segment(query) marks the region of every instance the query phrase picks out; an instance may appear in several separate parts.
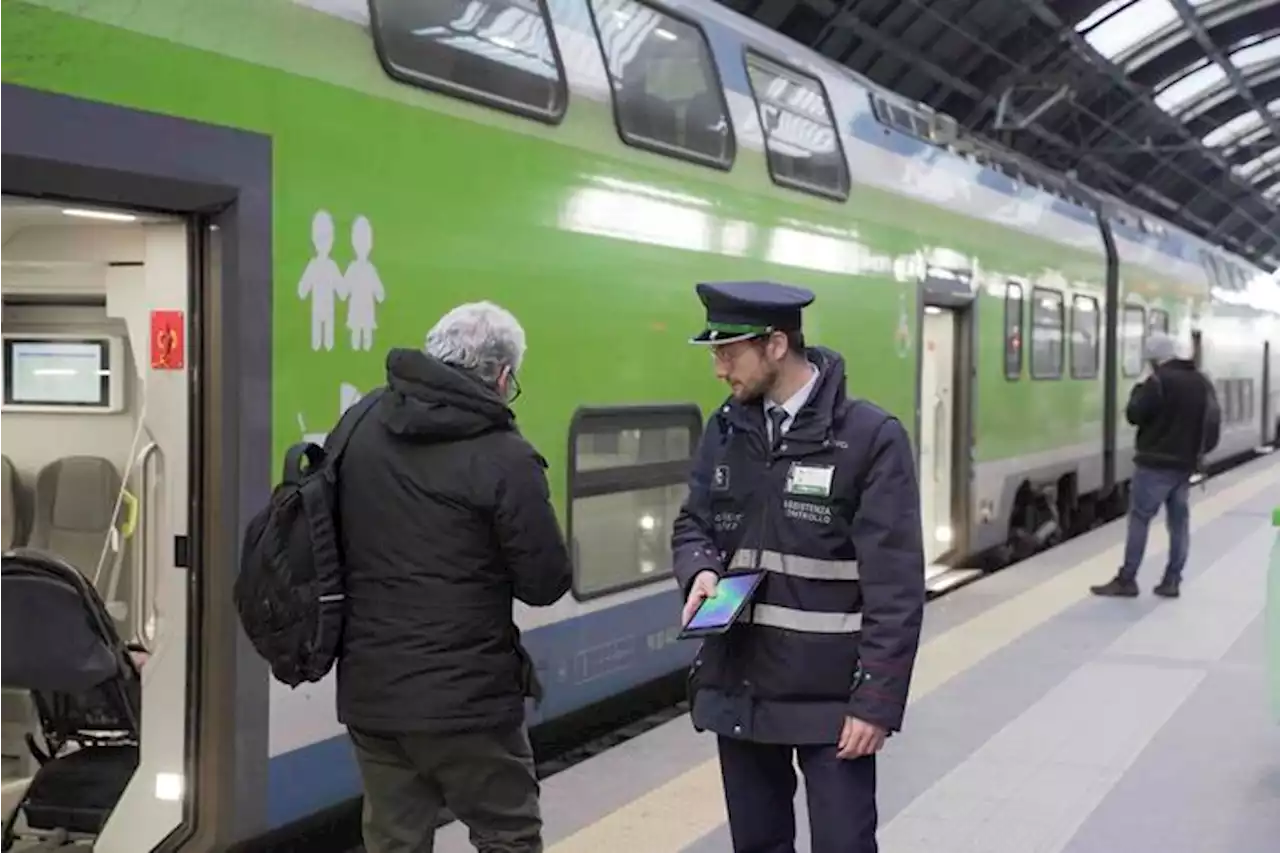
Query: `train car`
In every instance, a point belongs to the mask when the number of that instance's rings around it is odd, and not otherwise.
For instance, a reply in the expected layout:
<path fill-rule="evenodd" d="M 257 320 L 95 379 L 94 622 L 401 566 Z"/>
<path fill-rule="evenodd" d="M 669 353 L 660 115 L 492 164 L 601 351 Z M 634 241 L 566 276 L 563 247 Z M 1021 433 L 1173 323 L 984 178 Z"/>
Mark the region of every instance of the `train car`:
<path fill-rule="evenodd" d="M 274 682 L 237 627 L 230 592 L 245 521 L 264 504 L 289 444 L 321 438 L 340 413 L 381 380 L 388 346 L 418 346 L 435 319 L 458 302 L 491 298 L 521 317 L 531 341 L 517 419 L 550 463 L 553 496 L 576 560 L 573 592 L 552 607 L 515 612 L 547 692 L 530 723 L 549 724 L 685 667 L 693 649 L 674 640 L 679 603 L 669 572 L 669 532 L 705 417 L 724 397 L 702 350 L 684 345 L 701 317 L 692 284 L 701 280 L 776 279 L 814 290 L 806 337 L 845 353 L 851 393 L 877 401 L 908 425 L 918 448 L 924 530 L 934 588 L 956 581 L 978 555 L 1018 556 L 1123 503 L 1132 440 L 1122 410 L 1149 327 L 1170 328 L 1198 354 L 1232 414 L 1216 459 L 1248 451 L 1276 429 L 1276 283 L 1243 260 L 957 131 L 952 121 L 881 90 L 844 68 L 709 0 L 227 0 L 195 6 L 162 0 L 4 0 L 4 367 L 5 541 L 62 552 L 96 582 L 124 637 L 144 648 L 138 763 L 117 806 L 91 832 L 98 851 L 211 850 L 289 828 L 359 795 L 355 765 L 333 709 L 333 678 L 292 690 Z M 37 771 L 22 736 L 37 728 L 24 693 L 5 690 L 5 810 L 9 813 Z"/>

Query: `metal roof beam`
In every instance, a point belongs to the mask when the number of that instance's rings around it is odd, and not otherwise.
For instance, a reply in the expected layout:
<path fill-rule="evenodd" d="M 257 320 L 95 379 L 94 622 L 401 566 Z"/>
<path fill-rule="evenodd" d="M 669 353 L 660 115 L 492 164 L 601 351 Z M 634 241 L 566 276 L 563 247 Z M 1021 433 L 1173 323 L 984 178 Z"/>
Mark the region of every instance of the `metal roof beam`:
<path fill-rule="evenodd" d="M 1142 92 L 1115 64 L 1103 58 L 1102 70 L 1117 86 L 1126 91 L 1133 97 L 1142 100 L 1150 113 L 1164 117 L 1162 123 L 1184 138 L 1198 142 L 1186 124 L 1171 117 L 1157 106 L 1146 93 Z M 1093 56 L 1097 53 L 1070 25 L 1066 23 L 1045 0 L 1027 0 L 1027 4 L 1034 14 L 1043 21 L 1061 29 L 1069 42 L 1083 56 Z M 1227 164 L 1213 152 L 1201 144 L 1200 148 L 1204 155 L 1222 164 L 1227 181 L 1247 190 L 1252 190 L 1251 186 L 1234 175 Z M 1197 177 L 1188 174 L 1175 160 L 1166 160 L 1166 167 L 1176 171 L 1193 182 L 1203 186 Z M 1269 227 L 1269 223 L 1249 216 L 1249 221 L 1256 227 L 1264 231 Z M 1222 193 L 1206 187 L 1211 193 L 1227 202 L 1231 201 Z"/>
<path fill-rule="evenodd" d="M 1209 35 L 1198 15 L 1186 0 L 1168 0 L 1193 36 L 1203 49 L 1208 57 L 1220 67 L 1236 89 L 1239 96 L 1262 117 L 1263 123 L 1270 128 L 1271 133 L 1275 138 L 1280 139 L 1280 120 L 1266 109 L 1265 105 L 1256 98 L 1249 84 L 1235 65 L 1218 47 Z"/>

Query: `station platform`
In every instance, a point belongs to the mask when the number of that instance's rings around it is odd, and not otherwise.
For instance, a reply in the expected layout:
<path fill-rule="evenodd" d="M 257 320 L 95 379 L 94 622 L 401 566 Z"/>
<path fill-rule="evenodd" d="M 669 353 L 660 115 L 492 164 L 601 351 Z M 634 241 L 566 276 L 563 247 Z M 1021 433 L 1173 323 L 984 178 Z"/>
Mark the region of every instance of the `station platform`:
<path fill-rule="evenodd" d="M 1280 834 L 1280 722 L 1272 714 L 1266 687 L 1264 624 L 1267 564 L 1276 534 L 1269 518 L 1280 501 L 1280 455 L 1272 453 L 1193 488 L 1191 555 L 1179 600 L 1164 600 L 1150 593 L 1162 570 L 1168 539 L 1160 518 L 1153 525 L 1137 599 L 1096 599 L 1088 586 L 1108 580 L 1120 564 L 1125 522 L 1115 522 L 929 603 L 904 731 L 889 740 L 879 758 L 880 850 L 892 853 L 1274 853 Z M 685 715 L 545 780 L 542 792 L 547 853 L 725 853 L 731 849 L 713 735 L 696 733 Z M 472 851 L 462 824 L 442 828 L 435 848 L 443 853 Z M 797 851 L 809 850 L 803 781 L 796 799 Z"/>

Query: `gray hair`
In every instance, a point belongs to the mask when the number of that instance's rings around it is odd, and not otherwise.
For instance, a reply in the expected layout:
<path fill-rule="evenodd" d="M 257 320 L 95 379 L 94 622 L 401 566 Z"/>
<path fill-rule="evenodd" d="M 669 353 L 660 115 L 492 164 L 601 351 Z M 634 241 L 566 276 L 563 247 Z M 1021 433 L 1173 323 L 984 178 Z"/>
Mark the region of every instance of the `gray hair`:
<path fill-rule="evenodd" d="M 458 306 L 445 314 L 427 334 L 425 344 L 427 354 L 449 365 L 468 371 L 487 384 L 495 384 L 504 367 L 515 373 L 520 369 L 526 349 L 526 335 L 518 320 L 510 312 L 491 302 L 482 301 Z"/>
<path fill-rule="evenodd" d="M 1145 348 L 1147 358 L 1160 363 L 1176 358 L 1178 348 L 1174 339 L 1166 333 L 1156 331 L 1149 334 Z"/>

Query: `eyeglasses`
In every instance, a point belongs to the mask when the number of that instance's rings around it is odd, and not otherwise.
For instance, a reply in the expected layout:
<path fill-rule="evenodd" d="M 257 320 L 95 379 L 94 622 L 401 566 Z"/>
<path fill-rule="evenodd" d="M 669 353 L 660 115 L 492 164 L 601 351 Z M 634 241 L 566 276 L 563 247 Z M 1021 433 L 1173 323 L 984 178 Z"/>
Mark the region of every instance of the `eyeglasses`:
<path fill-rule="evenodd" d="M 515 373 L 513 371 L 508 374 L 509 381 L 508 392 L 508 403 L 514 403 L 517 398 L 519 398 L 522 389 Z"/>

